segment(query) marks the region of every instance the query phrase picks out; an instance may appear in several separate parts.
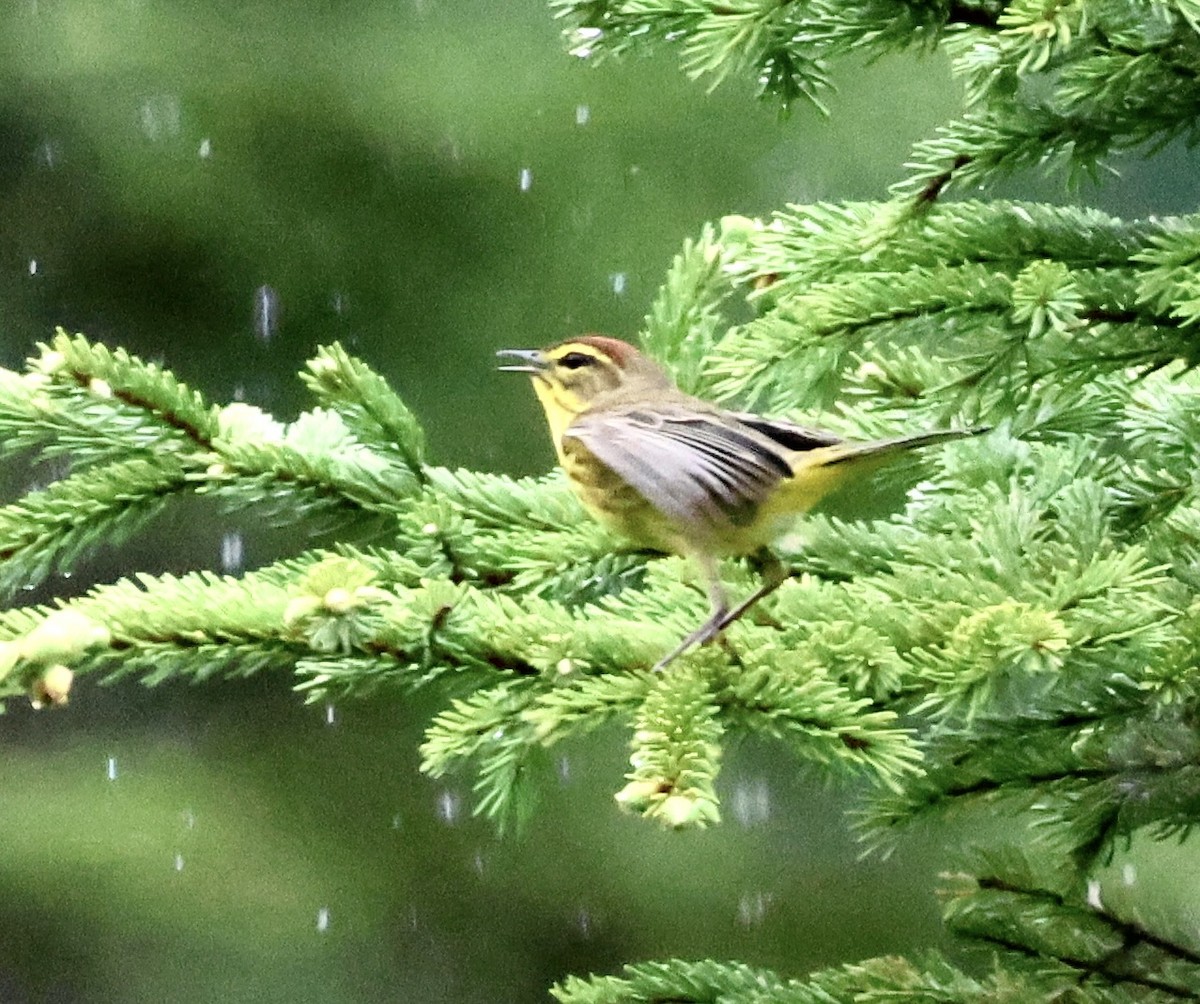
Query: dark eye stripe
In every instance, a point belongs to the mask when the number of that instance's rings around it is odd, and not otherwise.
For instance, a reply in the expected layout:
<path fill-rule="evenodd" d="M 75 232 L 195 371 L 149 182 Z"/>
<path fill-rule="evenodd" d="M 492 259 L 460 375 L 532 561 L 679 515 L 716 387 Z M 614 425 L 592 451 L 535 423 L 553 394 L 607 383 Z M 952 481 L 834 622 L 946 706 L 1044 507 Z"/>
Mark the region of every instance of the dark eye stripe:
<path fill-rule="evenodd" d="M 569 352 L 559 359 L 559 364 L 565 368 L 574 370 L 586 366 L 591 365 L 596 361 L 594 357 L 580 352 Z"/>

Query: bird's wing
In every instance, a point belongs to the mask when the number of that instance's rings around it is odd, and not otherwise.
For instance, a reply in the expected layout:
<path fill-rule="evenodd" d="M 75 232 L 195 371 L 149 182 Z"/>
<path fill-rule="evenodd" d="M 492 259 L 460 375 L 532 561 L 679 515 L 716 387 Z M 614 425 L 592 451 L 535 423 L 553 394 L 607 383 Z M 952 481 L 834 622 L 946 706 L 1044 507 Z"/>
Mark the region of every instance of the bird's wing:
<path fill-rule="evenodd" d="M 769 418 L 751 413 L 730 413 L 730 417 L 773 441 L 786 450 L 801 453 L 820 448 L 838 445 L 844 441 L 841 437 L 827 431 L 799 425 L 785 420 Z"/>
<path fill-rule="evenodd" d="M 579 416 L 565 431 L 564 436 L 578 441 L 667 516 L 692 524 L 699 522 L 715 527 L 751 522 L 758 505 L 791 471 L 786 450 L 729 413 L 700 412 L 690 408 L 656 405 L 649 407 L 631 405 L 619 408 L 608 408 Z"/>

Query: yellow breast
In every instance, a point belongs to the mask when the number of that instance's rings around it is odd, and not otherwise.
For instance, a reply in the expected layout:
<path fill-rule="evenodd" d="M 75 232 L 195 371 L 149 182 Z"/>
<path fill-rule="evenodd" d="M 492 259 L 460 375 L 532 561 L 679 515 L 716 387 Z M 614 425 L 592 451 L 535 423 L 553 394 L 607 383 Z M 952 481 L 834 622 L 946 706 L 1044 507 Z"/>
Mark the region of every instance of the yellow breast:
<path fill-rule="evenodd" d="M 573 489 L 587 510 L 605 527 L 641 547 L 677 553 L 688 553 L 681 539 L 681 529 L 626 481 L 596 457 L 578 440 L 568 437 L 557 441 L 559 459 Z"/>

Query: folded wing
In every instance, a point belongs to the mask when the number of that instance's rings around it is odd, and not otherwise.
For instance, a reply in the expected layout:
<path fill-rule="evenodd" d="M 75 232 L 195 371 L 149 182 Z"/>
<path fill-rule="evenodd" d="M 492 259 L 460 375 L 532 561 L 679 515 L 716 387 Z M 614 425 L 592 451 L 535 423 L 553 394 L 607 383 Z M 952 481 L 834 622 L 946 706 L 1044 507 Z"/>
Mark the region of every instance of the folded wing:
<path fill-rule="evenodd" d="M 630 407 L 580 415 L 567 429 L 564 437 L 577 440 L 667 516 L 691 525 L 706 524 L 716 529 L 724 525 L 740 526 L 752 522 L 759 505 L 782 480 L 792 476 L 788 455 L 795 450 L 830 445 L 838 439 L 785 423 L 774 423 L 756 417 L 670 406 Z M 770 435 L 773 426 L 779 435 Z"/>

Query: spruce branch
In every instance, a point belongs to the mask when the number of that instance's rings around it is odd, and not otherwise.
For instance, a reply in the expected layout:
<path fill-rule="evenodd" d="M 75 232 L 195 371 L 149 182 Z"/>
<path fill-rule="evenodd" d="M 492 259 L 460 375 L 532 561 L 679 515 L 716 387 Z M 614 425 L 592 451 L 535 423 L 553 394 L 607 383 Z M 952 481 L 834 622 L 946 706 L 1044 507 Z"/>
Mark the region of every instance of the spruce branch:
<path fill-rule="evenodd" d="M 968 973 L 933 952 L 913 961 L 891 955 L 818 972 L 800 981 L 734 962 L 674 960 L 626 965 L 618 976 L 570 977 L 551 990 L 560 1004 L 630 1004 L 667 1001 L 694 1004 L 857 1004 L 897 1000 L 949 1004 L 1066 1000 L 1088 1004 L 1166 1004 L 1195 999 L 1200 990 L 1200 959 L 1193 950 L 1156 936 L 1137 923 L 1116 917 L 1097 902 L 1047 889 L 1019 862 L 1007 861 L 997 870 L 980 861 L 982 876 L 948 875 L 942 894 L 947 925 L 961 936 L 997 950 L 990 971 Z"/>
<path fill-rule="evenodd" d="M 716 342 L 701 375 L 701 384 L 723 399 L 757 401 L 769 410 L 788 411 L 802 404 L 829 408 L 847 392 L 857 392 L 860 406 L 892 400 L 909 417 L 924 406 L 939 424 L 958 414 L 965 422 L 1019 415 L 1045 396 L 1059 394 L 1068 377 L 1081 404 L 1097 377 L 1126 372 L 1132 365 L 1148 371 L 1195 357 L 1195 345 L 1181 323 L 1194 297 L 1187 256 L 1194 220 L 1125 222 L 1093 211 L 1018 203 L 973 202 L 934 207 L 914 216 L 900 204 L 794 207 L 766 222 L 727 218 L 722 235 L 724 272 L 747 291 L 760 316 Z"/>
<path fill-rule="evenodd" d="M 795 100 L 803 98 L 824 111 L 821 98 L 830 85 L 820 46 L 800 46 L 802 6 L 788 0 L 576 0 L 551 0 L 551 9 L 566 23 L 565 34 L 573 54 L 584 57 L 622 54 L 635 47 L 663 44 L 679 46 L 682 67 L 691 79 L 705 78 L 713 89 L 733 74 L 750 73 L 759 81 L 760 95 L 775 97 L 785 112 Z"/>
<path fill-rule="evenodd" d="M 140 457 L 87 468 L 0 508 L 0 598 L 10 597 L 17 589 L 39 583 L 53 570 L 69 571 L 81 554 L 101 543 L 115 547 L 161 510 L 167 499 L 188 487 L 188 470 L 168 456 L 154 460 Z"/>
<path fill-rule="evenodd" d="M 1083 872 L 1106 860 L 1120 843 L 1139 830 L 1164 838 L 1185 832 L 1194 820 L 1199 798 L 1196 740 L 1192 721 L 1178 711 L 1150 715 L 1142 712 L 1137 688 L 1127 686 L 1123 695 L 1124 713 L 1114 706 L 1105 714 L 1064 708 L 1056 719 L 1048 711 L 952 732 L 929 743 L 925 776 L 891 795 L 874 798 L 861 820 L 863 833 L 870 844 L 885 850 L 894 844 L 898 829 L 933 818 L 975 818 L 1002 813 L 1023 815 L 1037 826 L 1029 832 L 1038 843 L 1054 846 L 1058 855 L 1072 855 L 1076 868 Z M 1092 680 L 1092 693 L 1104 689 Z"/>
<path fill-rule="evenodd" d="M 349 355 L 339 343 L 320 348 L 300 377 L 320 403 L 338 413 L 351 433 L 361 442 L 376 448 L 395 452 L 404 466 L 418 475 L 423 469 L 425 457 L 424 434 L 414 415 L 381 377 L 360 361 Z"/>
<path fill-rule="evenodd" d="M 720 821 L 715 786 L 723 730 L 708 680 L 696 668 L 688 667 L 679 672 L 661 674 L 649 689 L 635 719 L 628 783 L 616 796 L 618 804 L 672 827 L 703 826 Z"/>
<path fill-rule="evenodd" d="M 153 364 L 144 363 L 121 349 L 111 351 L 101 344 L 90 342 L 81 335 L 69 336 L 60 328 L 49 346 L 44 346 L 39 371 L 52 373 L 57 381 L 73 381 L 80 385 L 89 386 L 100 396 L 111 396 L 136 410 L 145 412 L 200 444 L 207 444 L 216 433 L 217 417 L 215 409 L 205 404 L 202 397 L 175 379 L 172 374 Z"/>
<path fill-rule="evenodd" d="M 0 610 L 0 697 L 27 696 L 37 707 L 65 703 L 76 673 L 148 682 L 285 671 L 312 702 L 446 685 L 448 706 L 432 720 L 420 752 L 426 774 L 472 771 L 476 811 L 503 829 L 528 817 L 550 747 L 613 721 L 630 731 L 630 767 L 618 803 L 672 828 L 717 822 L 725 744 L 753 731 L 834 778 L 865 777 L 871 784 L 859 821 L 866 846 L 887 851 L 906 829 L 930 820 L 1012 820 L 1011 828 L 962 862 L 944 897 L 948 928 L 999 953 L 992 972 L 969 975 L 941 959 L 882 958 L 797 979 L 718 961 L 648 963 L 554 988 L 559 1001 L 801 1002 L 1172 1001 L 1200 997 L 1197 953 L 1106 908 L 1091 876 L 1130 840 L 1187 837 L 1200 817 L 1200 520 L 1197 320 L 1200 316 L 1200 217 L 1123 220 L 1093 210 L 1003 201 L 943 201 L 953 187 L 1036 166 L 1098 172 L 1112 153 L 1194 135 L 1200 103 L 1200 7 L 1195 0 L 976 0 L 555 0 L 575 53 L 586 57 L 676 47 L 686 72 L 712 84 L 747 73 L 785 109 L 800 97 L 820 107 L 835 60 L 941 45 L 966 89 L 962 113 L 917 146 L 892 202 L 790 206 L 764 221 L 730 216 L 683 245 L 647 315 L 641 341 L 690 389 L 769 411 L 811 414 L 849 436 L 881 436 L 954 424 L 996 426 L 988 436 L 947 446 L 915 461 L 888 517 L 810 516 L 781 547 L 790 579 L 715 643 L 654 674 L 654 660 L 704 614 L 704 599 L 682 561 L 623 551 L 583 514 L 561 476 L 525 480 L 434 466 L 417 419 L 381 376 L 336 344 L 322 349 L 301 375 L 315 406 L 287 424 L 249 405 L 212 406 L 162 368 L 60 331 L 21 374 L 0 369 L 0 458 L 36 453 L 56 479 L 0 507 L 0 589 L 10 592 L 137 527 L 172 498 L 191 493 L 295 516 L 371 517 L 383 531 L 370 546 L 312 549 L 244 575 L 131 576 L 66 603 Z M 757 583 L 733 561 L 721 570 L 739 596 Z M 752 319 L 731 328 L 724 311 L 736 298 Z"/>
<path fill-rule="evenodd" d="M 1196 10 L 1193 0 L 1155 4 L 1018 1 L 1011 3 L 927 3 L 914 0 L 856 0 L 848 2 L 777 0 L 551 0 L 573 54 L 588 59 L 677 48 L 685 72 L 714 86 L 732 76 L 749 75 L 785 111 L 801 97 L 823 112 L 831 65 L 849 55 L 872 58 L 911 47 L 945 47 L 967 92 L 963 115 L 914 148 L 908 177 L 895 188 L 916 210 L 937 202 L 947 189 L 1029 167 L 1066 163 L 1072 175 L 1096 171 L 1106 156 L 1150 142 L 1159 147 L 1177 135 L 1193 136 L 1200 95 Z"/>
<path fill-rule="evenodd" d="M 285 513 L 290 521 L 303 512 L 369 512 L 396 517 L 419 490 L 424 476 L 416 423 L 377 377 L 335 345 L 313 363 L 327 377 L 325 389 L 331 396 L 340 387 L 340 404 L 358 419 L 369 411 L 377 421 L 371 446 L 357 439 L 339 412 L 316 408 L 286 426 L 247 404 L 212 407 L 161 367 L 60 331 L 23 374 L 0 370 L 0 455 L 38 449 L 44 457 L 66 458 L 71 466 L 59 479 L 0 510 L 0 554 L 6 562 L 0 577 L 0 593 L 40 581 L 53 567 L 66 567 L 97 543 L 119 541 L 156 513 L 169 498 L 191 493 L 214 496 L 230 507 L 254 506 Z M 383 453 L 377 439 L 388 432 L 404 437 Z"/>
<path fill-rule="evenodd" d="M 918 773 L 922 756 L 909 731 L 898 726 L 896 713 L 874 707 L 869 699 L 856 696 L 825 674 L 844 670 L 834 661 L 822 665 L 822 657 L 830 653 L 814 649 L 797 653 L 777 645 L 756 648 L 756 657 L 744 670 L 731 674 L 716 699 L 737 725 L 785 742 L 799 756 L 827 769 L 837 767 L 867 774 L 886 787 L 900 789 L 911 775 Z"/>
<path fill-rule="evenodd" d="M 493 687 L 477 691 L 468 698 L 456 700 L 449 709 L 434 718 L 421 749 L 423 771 L 433 777 L 440 777 L 466 760 L 475 760 L 478 764 L 473 788 L 477 798 L 474 811 L 491 819 L 501 831 L 512 825 L 519 825 L 527 818 L 531 807 L 526 782 L 527 763 L 532 749 L 529 726 L 521 720 L 521 714 L 533 698 L 538 685 L 537 678 L 508 680 Z"/>
<path fill-rule="evenodd" d="M 654 660 L 704 615 L 705 599 L 684 562 L 626 551 L 583 515 L 562 476 L 520 480 L 430 464 L 417 421 L 381 378 L 336 345 L 320 352 L 303 377 L 319 403 L 288 424 L 246 404 L 210 408 L 163 371 L 75 338 L 56 343 L 24 375 L 0 371 L 0 423 L 17 444 L 72 461 L 60 479 L 0 508 L 6 582 L 15 588 L 187 492 L 285 513 L 370 514 L 387 531 L 368 546 L 311 550 L 237 578 L 204 574 L 127 578 L 66 604 L 0 612 L 0 695 L 61 704 L 76 673 L 156 682 L 288 670 L 313 702 L 454 682 L 455 700 L 431 723 L 421 754 L 428 774 L 472 771 L 476 810 L 504 829 L 529 816 L 551 746 L 613 720 L 630 731 L 631 765 L 619 803 L 669 826 L 701 826 L 719 820 L 719 762 L 730 737 L 754 731 L 832 777 L 865 776 L 875 792 L 862 820 L 866 843 L 886 849 L 907 826 L 928 819 L 1001 810 L 1035 822 L 1035 844 L 1062 853 L 1064 875 L 1079 876 L 1137 831 L 1159 838 L 1187 833 L 1200 811 L 1195 732 L 1200 540 L 1193 326 L 1196 219 L 1125 221 L 1087 210 L 1016 203 L 932 204 L 919 213 L 897 203 L 792 207 L 766 222 L 731 217 L 684 247 L 647 319 L 644 342 L 695 386 L 753 405 L 838 404 L 827 423 L 854 436 L 880 436 L 957 421 L 999 423 L 988 436 L 943 447 L 915 461 L 898 513 L 868 521 L 813 514 L 781 548 L 792 577 L 716 644 L 655 675 Z M 981 999 L 1011 978 L 1017 994 L 1079 974 L 1045 944 L 1047 980 L 1012 970 L 976 982 L 952 970 L 895 962 L 897 979 L 947 1001 Z M 777 980 L 760 1000 L 817 1000 L 838 988 L 887 986 L 872 964 L 803 982 Z M 729 330 L 721 310 L 740 294 L 758 317 Z M 731 561 L 722 571 L 738 596 L 755 588 L 755 576 Z M 706 978 L 738 985 L 740 971 L 715 965 Z M 634 994 L 623 976 L 596 993 Z M 1113 971 L 1089 963 L 1084 979 L 1114 979 Z M 1003 921 L 1019 932 L 1035 914 Z"/>
<path fill-rule="evenodd" d="M 705 224 L 698 238 L 685 241 L 683 248 L 675 258 L 645 319 L 642 340 L 645 350 L 669 366 L 680 387 L 690 392 L 698 391 L 702 363 L 714 344 L 721 321 L 720 307 L 732 291 L 724 273 L 728 257 L 714 227 Z"/>
<path fill-rule="evenodd" d="M 1194 1000 L 1200 993 L 1200 954 L 1182 945 L 1171 943 L 1136 924 L 1110 915 L 1098 901 L 1086 902 L 1015 881 L 1004 870 L 975 877 L 953 876 L 943 892 L 945 919 L 951 931 L 996 947 L 1012 956 L 1054 961 L 1076 972 L 1079 984 L 1122 991 L 1139 1000 Z"/>
<path fill-rule="evenodd" d="M 631 1004 L 635 1002 L 700 1002 L 768 1000 L 773 998 L 760 995 L 784 989 L 784 981 L 768 971 L 738 964 L 708 961 L 692 962 L 674 960 L 664 963 L 646 963 L 624 967 L 622 977 L 592 977 L 586 980 L 573 977 L 552 989 L 552 995 L 562 1004 Z"/>
<path fill-rule="evenodd" d="M 925 1004 L 991 1004 L 995 1002 L 1070 1001 L 1079 1004 L 1172 1004 L 1182 999 L 1176 994 L 1104 982 L 1081 986 L 1079 973 L 1068 965 L 1051 960 L 1004 967 L 997 965 L 985 975 L 969 974 L 933 953 L 928 953 L 917 963 L 898 956 L 885 956 L 840 968 L 818 971 L 805 980 L 786 979 L 770 971 L 732 962 L 675 960 L 624 966 L 620 977 L 569 977 L 550 991 L 561 1004 L 790 1004 L 862 1004 L 866 1002 L 913 1001 Z"/>
<path fill-rule="evenodd" d="M 162 451 L 196 452 L 206 449 L 216 430 L 216 411 L 169 373 L 152 364 L 143 363 L 122 350 L 112 351 L 88 342 L 82 335 L 69 336 L 60 329 L 49 345 L 40 345 L 40 355 L 29 360 L 25 374 L 0 369 L 0 457 L 35 448 L 48 458 L 69 455 L 76 466 L 118 458 L 133 450 L 156 454 Z"/>

